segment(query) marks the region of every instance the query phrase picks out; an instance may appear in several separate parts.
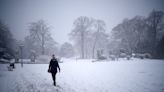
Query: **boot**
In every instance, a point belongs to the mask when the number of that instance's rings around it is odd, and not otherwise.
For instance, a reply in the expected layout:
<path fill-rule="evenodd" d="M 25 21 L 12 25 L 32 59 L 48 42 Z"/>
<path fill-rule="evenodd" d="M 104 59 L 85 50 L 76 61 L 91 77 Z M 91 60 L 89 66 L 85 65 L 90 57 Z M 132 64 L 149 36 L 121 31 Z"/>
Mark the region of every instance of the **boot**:
<path fill-rule="evenodd" d="M 54 86 L 56 86 L 56 82 L 54 82 Z"/>

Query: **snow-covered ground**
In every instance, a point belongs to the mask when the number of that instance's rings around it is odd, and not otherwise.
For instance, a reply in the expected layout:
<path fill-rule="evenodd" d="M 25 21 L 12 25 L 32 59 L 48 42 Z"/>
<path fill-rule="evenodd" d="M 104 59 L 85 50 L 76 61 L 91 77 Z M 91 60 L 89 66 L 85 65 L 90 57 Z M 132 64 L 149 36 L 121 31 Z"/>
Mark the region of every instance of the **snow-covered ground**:
<path fill-rule="evenodd" d="M 60 63 L 61 71 L 61 72 L 57 74 L 57 87 L 54 87 L 52 81 L 51 74 L 47 73 L 48 65 L 49 64 L 25 64 L 23 68 L 22 69 L 20 64 L 16 64 L 16 69 L 12 71 L 8 71 L 6 67 L 7 67 L 7 64 L 0 64 L 0 92 L 164 92 L 164 62 L 161 60 L 132 60 L 128 61 L 124 60 L 120 60 L 116 62 L 113 61 L 109 62 L 91 62 L 91 60 L 80 60 L 76 61 L 76 60 L 63 59 L 64 63 Z"/>

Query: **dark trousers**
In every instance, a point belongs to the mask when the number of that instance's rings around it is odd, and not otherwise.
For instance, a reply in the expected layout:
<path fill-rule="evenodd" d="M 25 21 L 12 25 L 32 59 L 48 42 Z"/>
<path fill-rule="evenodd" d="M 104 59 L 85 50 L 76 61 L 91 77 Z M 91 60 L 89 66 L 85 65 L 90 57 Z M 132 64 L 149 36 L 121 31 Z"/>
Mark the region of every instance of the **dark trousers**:
<path fill-rule="evenodd" d="M 52 73 L 52 77 L 54 84 L 55 87 L 56 85 L 56 73 Z"/>

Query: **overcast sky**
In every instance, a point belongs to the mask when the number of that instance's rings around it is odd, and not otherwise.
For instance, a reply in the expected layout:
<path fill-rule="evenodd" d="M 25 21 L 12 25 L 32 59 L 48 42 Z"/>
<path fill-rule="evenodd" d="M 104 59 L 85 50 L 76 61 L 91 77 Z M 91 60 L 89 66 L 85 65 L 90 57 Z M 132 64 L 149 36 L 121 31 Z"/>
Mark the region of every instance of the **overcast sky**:
<path fill-rule="evenodd" d="M 125 18 L 131 18 L 137 15 L 146 16 L 154 9 L 164 11 L 164 0 L 0 0 L 0 19 L 8 25 L 14 36 L 17 40 L 23 40 L 26 35 L 27 37 L 28 33 L 28 27 L 30 22 L 34 22 L 40 19 L 41 19 L 45 20 L 48 25 L 49 23 L 51 34 L 52 32 L 52 37 L 60 44 L 65 43 L 63 42 L 69 41 L 69 38 L 68 33 L 70 33 L 73 28 L 73 24 L 74 20 L 80 16 L 86 16 L 91 17 L 96 19 L 100 19 L 105 21 L 107 26 L 107 32 L 110 32 L 111 29 L 119 23 Z"/>

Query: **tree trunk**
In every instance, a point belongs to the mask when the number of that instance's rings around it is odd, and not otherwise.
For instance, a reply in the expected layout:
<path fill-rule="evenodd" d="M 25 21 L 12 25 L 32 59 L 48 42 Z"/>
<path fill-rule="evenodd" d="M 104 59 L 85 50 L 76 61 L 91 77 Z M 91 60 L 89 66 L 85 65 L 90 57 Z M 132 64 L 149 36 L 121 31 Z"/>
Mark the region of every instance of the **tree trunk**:
<path fill-rule="evenodd" d="M 82 30 L 81 35 L 81 51 L 82 59 L 84 59 L 84 32 Z"/>
<path fill-rule="evenodd" d="M 92 55 L 92 59 L 93 59 L 96 57 L 94 56 L 95 50 L 96 45 L 97 39 L 96 37 L 94 44 L 93 43 Z"/>
<path fill-rule="evenodd" d="M 41 53 L 42 51 L 42 55 L 46 54 L 45 53 L 45 49 L 44 44 L 45 46 L 45 42 L 44 38 L 45 40 L 44 35 L 42 35 L 42 40 L 41 45 L 42 43 L 41 47 L 42 49 Z"/>

